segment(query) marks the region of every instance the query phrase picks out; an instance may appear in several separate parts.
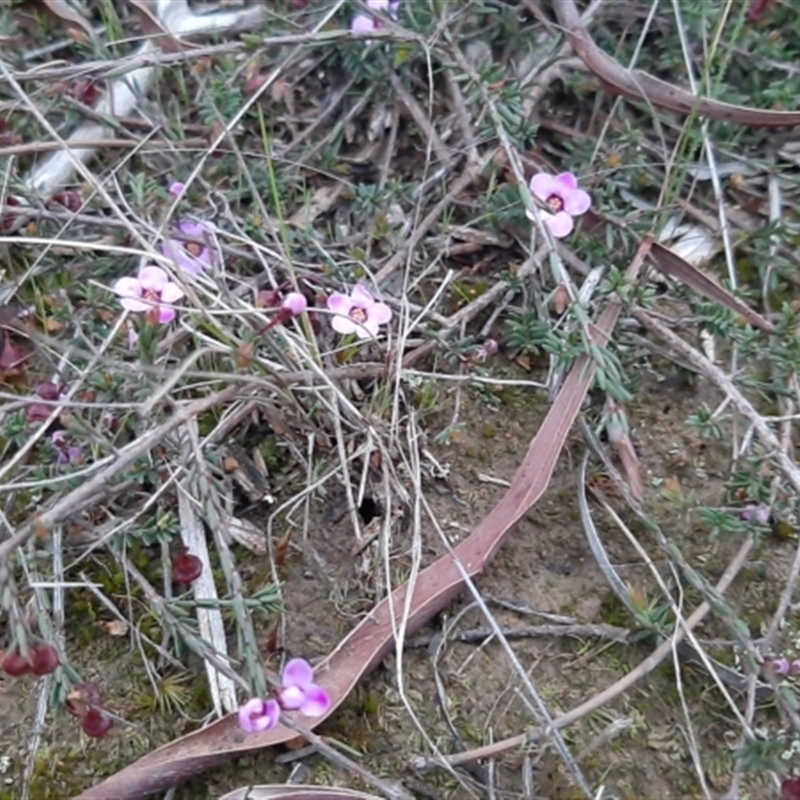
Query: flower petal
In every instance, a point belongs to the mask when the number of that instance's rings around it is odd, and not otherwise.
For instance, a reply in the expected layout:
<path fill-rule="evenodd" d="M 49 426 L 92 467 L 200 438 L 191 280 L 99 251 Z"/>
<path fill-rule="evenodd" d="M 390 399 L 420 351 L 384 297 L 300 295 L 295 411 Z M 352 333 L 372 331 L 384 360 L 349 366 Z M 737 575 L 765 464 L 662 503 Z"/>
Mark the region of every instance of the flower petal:
<path fill-rule="evenodd" d="M 359 33 L 372 32 L 376 30 L 376 22 L 370 17 L 363 14 L 356 14 L 351 21 L 351 31 Z"/>
<path fill-rule="evenodd" d="M 160 306 L 158 313 L 158 322 L 162 324 L 167 324 L 171 322 L 175 319 L 176 315 L 175 311 L 172 307 L 168 306 Z"/>
<path fill-rule="evenodd" d="M 558 193 L 560 196 L 576 189 L 578 185 L 577 177 L 573 173 L 567 172 L 562 172 L 555 176 L 554 181 L 559 187 Z"/>
<path fill-rule="evenodd" d="M 169 304 L 176 302 L 185 296 L 184 290 L 177 284 L 172 282 L 168 282 L 161 291 L 161 302 Z"/>
<path fill-rule="evenodd" d="M 368 318 L 362 323 L 355 323 L 355 329 L 354 331 L 359 339 L 368 339 L 377 337 L 378 332 L 378 324 L 373 320 Z"/>
<path fill-rule="evenodd" d="M 141 296 L 143 292 L 141 284 L 136 278 L 130 277 L 124 277 L 117 280 L 111 288 L 112 291 L 119 296 L 136 298 Z"/>
<path fill-rule="evenodd" d="M 185 243 L 170 239 L 160 243 L 159 247 L 163 255 L 171 259 L 179 269 L 191 276 L 196 277 L 202 273 L 206 267 L 211 265 L 211 257 L 208 248 L 204 247 L 197 256 L 189 253 L 184 246 Z"/>
<path fill-rule="evenodd" d="M 563 238 L 570 234 L 574 227 L 573 218 L 563 210 L 554 215 L 545 213 L 544 220 L 550 229 L 552 235 L 556 238 Z"/>
<path fill-rule="evenodd" d="M 205 224 L 191 221 L 192 220 L 180 220 L 176 226 L 178 231 L 185 236 L 202 240 L 207 236 L 210 230 L 209 226 Z"/>
<path fill-rule="evenodd" d="M 368 311 L 368 317 L 370 321 L 374 321 L 378 325 L 386 324 L 392 319 L 392 311 L 390 307 L 383 303 L 375 303 Z"/>
<path fill-rule="evenodd" d="M 283 299 L 281 306 L 294 316 L 301 314 L 307 309 L 307 301 L 304 295 L 298 292 L 289 292 Z"/>
<path fill-rule="evenodd" d="M 148 291 L 160 292 L 169 281 L 169 277 L 165 270 L 156 266 L 148 266 L 141 269 L 138 276 L 138 280 L 143 290 Z"/>
<path fill-rule="evenodd" d="M 280 705 L 286 710 L 296 710 L 300 708 L 305 701 L 305 693 L 303 689 L 296 686 L 290 686 L 283 689 L 279 692 Z"/>
<path fill-rule="evenodd" d="M 564 211 L 574 217 L 585 213 L 591 207 L 591 198 L 589 194 L 583 190 L 579 189 L 575 189 L 568 192 L 564 195 Z"/>
<path fill-rule="evenodd" d="M 290 659 L 285 666 L 281 675 L 281 679 L 283 687 L 298 687 L 302 689 L 313 684 L 313 669 L 307 661 L 301 658 Z"/>
<path fill-rule="evenodd" d="M 547 173 L 542 172 L 537 174 L 532 177 L 529 183 L 529 187 L 532 194 L 544 202 L 553 194 L 560 194 L 560 187 L 553 176 Z"/>
<path fill-rule="evenodd" d="M 321 687 L 313 683 L 305 689 L 305 700 L 299 710 L 303 714 L 307 716 L 316 717 L 324 715 L 330 707 L 331 703 L 328 693 Z"/>
<path fill-rule="evenodd" d="M 365 309 L 370 309 L 376 302 L 372 294 L 361 284 L 356 284 L 352 289 L 350 297 L 353 306 Z"/>
<path fill-rule="evenodd" d="M 125 309 L 132 312 L 145 312 L 151 310 L 153 307 L 153 303 L 135 298 L 131 297 L 121 297 L 120 302 L 121 306 Z"/>
<path fill-rule="evenodd" d="M 339 333 L 345 335 L 363 330 L 363 328 L 348 317 L 339 315 L 335 315 L 331 321 L 331 325 L 334 330 Z M 366 338 L 363 335 L 362 338 Z"/>
<path fill-rule="evenodd" d="M 327 300 L 327 308 L 337 314 L 347 316 L 352 308 L 353 304 L 349 296 L 339 293 L 332 293 Z"/>

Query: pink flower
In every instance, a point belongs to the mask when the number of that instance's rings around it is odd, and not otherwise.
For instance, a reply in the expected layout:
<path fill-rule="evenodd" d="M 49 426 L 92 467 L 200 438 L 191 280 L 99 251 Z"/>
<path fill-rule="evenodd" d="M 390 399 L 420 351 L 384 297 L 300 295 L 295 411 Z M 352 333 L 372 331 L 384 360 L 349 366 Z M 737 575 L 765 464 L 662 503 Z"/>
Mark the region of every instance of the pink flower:
<path fill-rule="evenodd" d="M 133 312 L 153 312 L 156 320 L 163 324 L 171 322 L 177 314 L 171 305 L 185 296 L 183 290 L 176 284 L 170 281 L 168 274 L 161 267 L 149 266 L 141 269 L 137 278 L 125 277 L 118 280 L 112 287 L 112 291 L 119 296 L 122 307 Z"/>
<path fill-rule="evenodd" d="M 280 714 L 280 708 L 277 701 L 272 699 L 265 701 L 260 698 L 253 698 L 241 706 L 238 710 L 238 722 L 241 729 L 248 733 L 265 731 L 277 726 Z"/>
<path fill-rule="evenodd" d="M 335 314 L 331 323 L 334 330 L 342 334 L 356 333 L 359 338 L 364 339 L 377 336 L 379 325 L 388 323 L 392 316 L 392 311 L 388 306 L 375 300 L 370 292 L 362 284 L 357 284 L 349 295 L 334 293 L 327 300 L 328 309 Z"/>
<path fill-rule="evenodd" d="M 82 449 L 79 445 L 72 443 L 64 431 L 56 431 L 51 434 L 50 439 L 52 445 L 56 452 L 56 463 L 61 464 L 77 463 L 82 456 Z"/>
<path fill-rule="evenodd" d="M 555 238 L 562 238 L 570 234 L 574 227 L 573 218 L 586 212 L 591 204 L 591 196 L 579 187 L 576 176 L 568 171 L 554 176 L 547 173 L 538 173 L 531 178 L 529 188 L 533 195 L 546 204 L 553 213 L 543 211 L 539 212 Z M 533 213 L 528 211 L 529 218 L 534 219 Z"/>
<path fill-rule="evenodd" d="M 772 661 L 770 665 L 775 674 L 782 676 L 786 675 L 789 673 L 791 666 L 790 662 L 785 657 L 781 657 Z"/>
<path fill-rule="evenodd" d="M 298 292 L 289 292 L 283 299 L 281 305 L 281 310 L 287 313 L 291 316 L 297 316 L 305 312 L 307 308 L 307 301 L 305 296 Z"/>
<path fill-rule="evenodd" d="M 176 182 L 171 183 L 168 190 L 174 197 L 180 195 L 185 189 L 185 184 L 181 182 Z"/>
<path fill-rule="evenodd" d="M 485 363 L 488 359 L 490 357 L 498 352 L 499 346 L 496 340 L 492 339 L 486 339 L 483 344 L 475 347 L 472 354 L 472 360 L 477 363 Z"/>
<path fill-rule="evenodd" d="M 748 504 L 739 511 L 739 518 L 745 521 L 754 521 L 761 524 L 768 524 L 771 516 L 771 512 L 768 506 L 762 505 Z"/>
<path fill-rule="evenodd" d="M 183 239 L 169 238 L 159 244 L 159 248 L 163 255 L 171 259 L 182 270 L 190 276 L 195 277 L 212 265 L 213 261 L 212 251 L 210 245 L 212 229 L 210 224 L 199 223 L 183 220 L 177 224 L 175 231 L 183 236 L 199 241 L 184 241 Z"/>
<path fill-rule="evenodd" d="M 379 20 L 369 15 L 359 13 L 352 18 L 351 25 L 351 30 L 358 33 L 369 32 L 373 32 L 383 27 L 383 23 Z M 399 13 L 400 0 L 366 0 L 366 4 L 370 9 L 387 14 L 397 20 Z"/>
<path fill-rule="evenodd" d="M 275 691 L 276 699 L 264 700 L 258 698 L 250 699 L 238 709 L 238 722 L 241 729 L 249 733 L 268 730 L 276 726 L 279 720 L 281 709 L 289 711 L 298 711 L 307 716 L 322 716 L 329 710 L 331 702 L 327 691 L 313 682 L 313 669 L 304 659 L 296 658 L 287 663 L 281 675 L 281 687 Z"/>
<path fill-rule="evenodd" d="M 330 706 L 330 698 L 326 690 L 313 682 L 313 671 L 308 662 L 300 658 L 289 660 L 282 673 L 282 687 L 278 693 L 278 699 L 282 708 L 286 710 L 298 710 L 306 716 L 323 716 Z"/>

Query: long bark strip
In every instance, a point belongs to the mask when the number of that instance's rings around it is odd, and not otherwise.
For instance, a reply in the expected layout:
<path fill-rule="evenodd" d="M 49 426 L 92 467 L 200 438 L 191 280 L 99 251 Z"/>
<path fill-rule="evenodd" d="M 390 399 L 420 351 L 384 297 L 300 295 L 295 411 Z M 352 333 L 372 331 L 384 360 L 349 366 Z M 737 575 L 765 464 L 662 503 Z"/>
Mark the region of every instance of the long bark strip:
<path fill-rule="evenodd" d="M 800 111 L 780 111 L 735 105 L 696 95 L 690 91 L 669 83 L 639 69 L 627 69 L 597 46 L 582 23 L 579 11 L 573 0 L 554 0 L 553 7 L 559 22 L 565 30 L 567 38 L 578 56 L 598 78 L 607 93 L 644 101 L 654 106 L 687 115 L 694 113 L 709 119 L 728 121 L 755 127 L 789 127 L 800 124 Z"/>

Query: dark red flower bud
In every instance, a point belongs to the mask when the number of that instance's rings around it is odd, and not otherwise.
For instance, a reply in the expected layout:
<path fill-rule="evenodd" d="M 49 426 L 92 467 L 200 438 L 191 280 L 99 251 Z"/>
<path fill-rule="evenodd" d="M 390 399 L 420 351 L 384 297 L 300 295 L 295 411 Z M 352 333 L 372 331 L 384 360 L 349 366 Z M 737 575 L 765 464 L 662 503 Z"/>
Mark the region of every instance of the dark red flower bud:
<path fill-rule="evenodd" d="M 244 89 L 245 94 L 251 94 L 258 90 L 266 81 L 267 79 L 265 75 L 261 73 L 256 73 L 247 79 Z"/>
<path fill-rule="evenodd" d="M 100 738 L 106 735 L 114 725 L 113 720 L 105 710 L 101 708 L 90 707 L 84 715 L 81 724 L 83 730 L 89 737 Z"/>
<path fill-rule="evenodd" d="M 781 794 L 782 800 L 800 800 L 800 779 L 784 779 L 781 785 Z"/>
<path fill-rule="evenodd" d="M 61 389 L 55 384 L 51 382 L 42 382 L 36 386 L 36 393 L 43 399 L 50 401 L 54 401 L 58 400 L 61 394 Z"/>
<path fill-rule="evenodd" d="M 751 0 L 745 15 L 748 22 L 755 23 L 759 21 L 765 14 L 772 0 Z"/>
<path fill-rule="evenodd" d="M 52 645 L 45 643 L 41 643 L 32 648 L 30 654 L 30 666 L 31 672 L 35 675 L 40 676 L 52 673 L 58 666 L 60 662 L 57 650 Z"/>
<path fill-rule="evenodd" d="M 5 673 L 13 677 L 19 677 L 26 674 L 30 671 L 30 664 L 18 651 L 14 650 L 7 652 L 2 661 L 2 668 Z"/>
<path fill-rule="evenodd" d="M 70 190 L 54 193 L 50 199 L 51 202 L 62 206 L 73 212 L 79 211 L 82 205 L 82 201 L 80 195 L 75 191 Z"/>
<path fill-rule="evenodd" d="M 172 557 L 172 580 L 176 583 L 183 584 L 187 584 L 196 580 L 202 572 L 203 567 L 202 562 L 198 556 L 184 552 L 181 552 Z"/>
<path fill-rule="evenodd" d="M 98 90 L 94 82 L 90 80 L 83 80 L 75 83 L 72 88 L 72 94 L 74 98 L 80 102 L 90 106 L 95 104 L 99 96 Z"/>

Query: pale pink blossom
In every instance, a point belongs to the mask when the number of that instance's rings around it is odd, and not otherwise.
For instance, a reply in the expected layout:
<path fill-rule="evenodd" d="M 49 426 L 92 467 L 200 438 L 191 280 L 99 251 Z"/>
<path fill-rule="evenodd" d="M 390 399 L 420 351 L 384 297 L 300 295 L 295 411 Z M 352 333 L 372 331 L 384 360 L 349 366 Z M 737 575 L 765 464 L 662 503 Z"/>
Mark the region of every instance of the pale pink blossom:
<path fill-rule="evenodd" d="M 331 323 L 334 330 L 342 334 L 349 334 L 354 333 L 360 338 L 365 339 L 377 336 L 380 325 L 388 323 L 392 316 L 392 310 L 386 305 L 377 301 L 369 291 L 361 284 L 356 284 L 349 295 L 334 292 L 327 300 L 328 309 L 335 313 Z"/>
<path fill-rule="evenodd" d="M 313 682 L 313 670 L 309 663 L 300 657 L 289 661 L 282 672 L 282 687 L 278 693 L 278 699 L 282 708 L 286 710 L 298 710 L 306 716 L 321 716 L 325 714 L 330 706 L 330 698 L 325 689 Z"/>
<path fill-rule="evenodd" d="M 238 722 L 241 729 L 248 733 L 253 733 L 268 730 L 276 726 L 280 716 L 280 708 L 278 702 L 272 699 L 266 701 L 259 698 L 253 698 L 242 705 L 238 710 Z"/>
<path fill-rule="evenodd" d="M 351 30 L 358 33 L 373 32 L 383 27 L 383 23 L 371 15 L 360 13 L 354 16 L 351 22 Z M 366 0 L 366 5 L 372 10 L 384 13 L 396 20 L 399 14 L 400 0 Z"/>
<path fill-rule="evenodd" d="M 159 244 L 159 248 L 163 255 L 169 258 L 184 272 L 192 277 L 196 277 L 213 264 L 215 251 L 212 247 L 213 228 L 210 223 L 201 223 L 183 220 L 177 223 L 174 232 L 195 241 L 189 241 L 171 236 Z"/>
<path fill-rule="evenodd" d="M 568 171 L 554 176 L 543 172 L 535 175 L 531 178 L 529 185 L 531 193 L 548 207 L 549 211 L 538 211 L 554 237 L 563 238 L 570 234 L 574 227 L 574 217 L 584 214 L 591 207 L 591 196 L 579 187 L 576 176 Z M 528 217 L 535 219 L 533 212 L 528 211 Z"/>
<path fill-rule="evenodd" d="M 298 316 L 307 310 L 307 300 L 305 296 L 298 292 L 290 292 L 286 294 L 281 303 L 281 309 L 292 316 Z"/>
<path fill-rule="evenodd" d="M 148 266 L 141 269 L 137 277 L 124 277 L 115 282 L 111 290 L 119 296 L 122 307 L 131 312 L 153 312 L 158 323 L 169 323 L 175 318 L 176 312 L 172 305 L 183 297 L 184 293 L 180 286 L 170 280 L 169 275 L 160 267 Z"/>
<path fill-rule="evenodd" d="M 768 524 L 771 516 L 771 511 L 769 507 L 765 505 L 748 504 L 739 511 L 739 518 L 745 521 L 754 521 L 761 524 Z"/>

